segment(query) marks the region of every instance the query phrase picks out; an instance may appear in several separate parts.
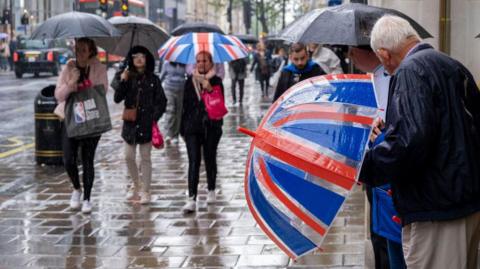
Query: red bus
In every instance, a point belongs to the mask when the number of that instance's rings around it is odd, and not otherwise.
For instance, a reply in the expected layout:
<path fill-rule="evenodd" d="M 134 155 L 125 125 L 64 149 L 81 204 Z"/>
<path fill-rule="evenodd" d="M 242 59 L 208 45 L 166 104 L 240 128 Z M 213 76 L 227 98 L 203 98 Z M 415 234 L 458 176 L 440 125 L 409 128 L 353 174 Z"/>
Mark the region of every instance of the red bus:
<path fill-rule="evenodd" d="M 101 15 L 99 10 L 100 5 L 98 0 L 79 0 L 79 11 L 84 12 Z M 129 10 L 128 14 L 132 16 L 146 17 L 146 13 L 145 6 L 144 2 L 137 0 L 129 0 Z M 121 0 L 108 0 L 108 6 L 107 10 L 106 19 L 114 16 L 122 16 L 121 7 Z"/>

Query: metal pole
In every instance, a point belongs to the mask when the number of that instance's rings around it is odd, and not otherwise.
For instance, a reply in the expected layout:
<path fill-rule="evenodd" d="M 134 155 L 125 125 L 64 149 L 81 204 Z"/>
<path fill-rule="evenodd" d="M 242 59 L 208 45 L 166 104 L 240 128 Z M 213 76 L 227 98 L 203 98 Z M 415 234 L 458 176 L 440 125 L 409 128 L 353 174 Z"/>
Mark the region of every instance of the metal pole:
<path fill-rule="evenodd" d="M 259 0 L 255 1 L 255 11 L 256 27 L 256 35 L 258 38 L 259 33 L 258 28 L 259 28 L 258 21 L 258 1 Z"/>
<path fill-rule="evenodd" d="M 8 23 L 10 23 L 10 40 L 13 40 L 14 36 L 14 31 L 15 27 L 14 22 L 15 22 L 14 15 L 14 4 L 13 0 L 10 0 L 10 20 L 12 20 Z"/>
<path fill-rule="evenodd" d="M 447 54 L 450 54 L 451 29 L 451 20 L 450 16 L 451 4 L 450 0 L 440 0 L 440 10 L 439 33 L 439 50 Z"/>
<path fill-rule="evenodd" d="M 282 29 L 286 28 L 285 27 L 285 21 L 286 5 L 286 0 L 283 0 L 282 7 Z"/>

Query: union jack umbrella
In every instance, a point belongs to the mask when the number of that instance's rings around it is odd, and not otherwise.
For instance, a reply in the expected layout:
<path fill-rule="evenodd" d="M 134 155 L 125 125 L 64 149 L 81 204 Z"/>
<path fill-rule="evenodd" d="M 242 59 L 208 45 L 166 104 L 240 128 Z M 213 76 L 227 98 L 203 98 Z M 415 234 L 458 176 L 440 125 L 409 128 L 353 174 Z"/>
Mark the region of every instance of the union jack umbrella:
<path fill-rule="evenodd" d="M 312 78 L 298 83 L 281 96 L 271 107 L 255 132 L 240 127 L 239 130 L 254 137 L 248 155 L 245 178 L 245 192 L 249 209 L 262 230 L 291 258 L 295 259 L 319 248 L 331 225 L 357 181 L 373 122 L 377 114 L 377 104 L 371 75 L 327 75 Z"/>
<path fill-rule="evenodd" d="M 158 51 L 160 59 L 187 64 L 195 63 L 197 54 L 202 51 L 210 52 L 213 58 L 213 62 L 218 63 L 227 62 L 246 57 L 248 56 L 248 49 L 237 37 L 229 35 L 224 35 L 217 33 L 189 33 L 184 35 L 176 37 L 171 37 Z"/>

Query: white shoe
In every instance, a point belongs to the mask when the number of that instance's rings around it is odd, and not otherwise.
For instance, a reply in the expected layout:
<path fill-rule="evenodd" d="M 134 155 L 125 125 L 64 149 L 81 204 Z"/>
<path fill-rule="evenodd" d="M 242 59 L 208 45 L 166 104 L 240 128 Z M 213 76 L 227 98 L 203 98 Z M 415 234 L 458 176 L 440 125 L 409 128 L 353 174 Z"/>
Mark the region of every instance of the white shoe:
<path fill-rule="evenodd" d="M 184 213 L 191 213 L 195 211 L 196 209 L 196 200 L 195 202 L 194 197 L 189 197 L 186 203 L 182 209 Z"/>
<path fill-rule="evenodd" d="M 90 201 L 88 200 L 84 200 L 82 206 L 82 210 L 81 208 L 82 213 L 88 214 L 91 213 L 92 209 L 92 205 Z"/>
<path fill-rule="evenodd" d="M 208 202 L 206 203 L 212 203 L 216 201 L 216 195 L 214 190 L 210 191 L 208 191 L 207 197 L 206 201 Z"/>
<path fill-rule="evenodd" d="M 130 200 L 135 198 L 137 194 L 138 191 L 134 184 L 133 183 L 127 192 L 126 196 L 127 200 Z"/>
<path fill-rule="evenodd" d="M 78 209 L 80 208 L 80 204 L 81 192 L 78 190 L 74 190 L 72 193 L 70 201 L 70 208 L 73 209 Z"/>
<path fill-rule="evenodd" d="M 145 205 L 150 203 L 151 199 L 151 195 L 147 192 L 140 192 L 139 197 L 140 195 L 140 204 Z"/>

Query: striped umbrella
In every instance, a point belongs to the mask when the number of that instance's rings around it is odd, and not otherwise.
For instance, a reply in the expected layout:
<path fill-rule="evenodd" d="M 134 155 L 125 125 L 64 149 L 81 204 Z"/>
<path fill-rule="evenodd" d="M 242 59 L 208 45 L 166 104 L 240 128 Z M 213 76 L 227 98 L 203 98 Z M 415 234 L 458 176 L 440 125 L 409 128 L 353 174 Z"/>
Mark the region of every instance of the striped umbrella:
<path fill-rule="evenodd" d="M 199 52 L 204 51 L 210 52 L 213 58 L 213 62 L 218 63 L 227 62 L 246 57 L 248 56 L 248 49 L 237 37 L 229 35 L 224 35 L 217 33 L 191 33 L 180 36 L 170 38 L 162 47 L 158 52 L 160 59 L 187 64 L 195 63 L 195 57 Z"/>
<path fill-rule="evenodd" d="M 328 75 L 311 78 L 295 85 L 279 98 L 271 107 L 255 132 L 242 128 L 238 129 L 254 137 L 247 160 L 245 180 L 245 193 L 250 211 L 261 228 L 286 254 L 295 259 L 319 248 L 334 220 L 356 183 L 372 127 L 373 121 L 377 114 L 377 106 L 371 75 Z"/>

